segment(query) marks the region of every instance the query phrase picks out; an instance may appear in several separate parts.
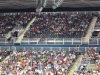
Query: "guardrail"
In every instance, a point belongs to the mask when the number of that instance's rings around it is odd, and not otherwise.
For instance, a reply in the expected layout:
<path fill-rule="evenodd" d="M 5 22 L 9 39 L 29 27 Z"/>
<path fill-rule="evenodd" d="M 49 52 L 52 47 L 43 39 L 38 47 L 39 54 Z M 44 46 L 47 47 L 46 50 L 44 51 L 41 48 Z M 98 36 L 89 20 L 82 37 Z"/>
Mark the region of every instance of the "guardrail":
<path fill-rule="evenodd" d="M 20 41 L 20 45 L 80 45 L 84 44 L 93 45 L 100 45 L 100 38 L 89 38 L 91 39 L 86 38 L 82 37 L 84 38 L 24 38 Z M 9 44 L 14 45 L 12 44 L 16 43 L 16 40 L 21 38 L 10 38 L 12 39 L 5 38 L 0 38 L 0 44 Z M 88 41 L 83 41 L 86 39 Z"/>
<path fill-rule="evenodd" d="M 57 45 L 55 44 L 59 45 L 57 44 L 68 45 L 66 44 L 71 45 L 80 45 L 84 44 L 95 45 L 99 45 L 100 43 L 100 38 L 89 38 L 91 39 L 87 38 L 81 37 L 83 38 L 29 38 L 31 39 L 27 38 L 23 38 L 21 42 L 21 44 L 46 44 L 44 45 L 49 44 L 54 44 Z M 86 40 L 88 41 L 83 41 Z"/>
<path fill-rule="evenodd" d="M 100 51 L 100 47 L 40 47 L 26 46 L 0 46 L 0 50 L 61 50 L 59 51 L 63 50 L 72 51 L 80 52 L 84 52 L 88 50 L 93 50 L 93 49 L 97 51 Z"/>

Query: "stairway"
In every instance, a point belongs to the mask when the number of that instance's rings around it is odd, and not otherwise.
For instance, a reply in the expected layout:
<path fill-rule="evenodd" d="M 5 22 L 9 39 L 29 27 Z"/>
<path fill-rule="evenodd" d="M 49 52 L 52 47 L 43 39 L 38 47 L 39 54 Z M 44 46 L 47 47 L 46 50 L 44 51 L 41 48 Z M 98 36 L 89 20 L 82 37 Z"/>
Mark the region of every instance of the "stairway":
<path fill-rule="evenodd" d="M 24 35 L 29 28 L 31 24 L 35 21 L 35 18 L 33 18 L 29 24 L 27 26 L 20 36 L 18 38 L 15 43 L 20 43 L 23 38 Z"/>
<path fill-rule="evenodd" d="M 89 38 L 91 37 L 93 28 L 95 27 L 97 21 L 97 17 L 94 17 L 91 23 L 86 35 L 83 41 L 84 43 L 88 44 L 89 42 Z"/>

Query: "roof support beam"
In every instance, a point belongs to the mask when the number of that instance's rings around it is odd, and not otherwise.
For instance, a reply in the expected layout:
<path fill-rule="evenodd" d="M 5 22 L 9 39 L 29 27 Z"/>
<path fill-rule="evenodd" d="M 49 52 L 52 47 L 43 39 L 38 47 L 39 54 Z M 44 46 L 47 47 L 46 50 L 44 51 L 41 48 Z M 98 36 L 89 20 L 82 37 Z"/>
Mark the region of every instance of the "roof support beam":
<path fill-rule="evenodd" d="M 81 1 L 93 7 L 96 7 L 94 5 L 87 2 L 88 1 L 80 0 Z"/>
<path fill-rule="evenodd" d="M 53 4 L 52 8 L 55 9 L 61 5 L 62 4 L 64 0 L 53 0 Z"/>
<path fill-rule="evenodd" d="M 42 10 L 46 5 L 47 0 L 37 0 L 36 4 L 37 2 L 36 6 L 37 5 L 36 13 L 37 12 L 41 12 Z"/>

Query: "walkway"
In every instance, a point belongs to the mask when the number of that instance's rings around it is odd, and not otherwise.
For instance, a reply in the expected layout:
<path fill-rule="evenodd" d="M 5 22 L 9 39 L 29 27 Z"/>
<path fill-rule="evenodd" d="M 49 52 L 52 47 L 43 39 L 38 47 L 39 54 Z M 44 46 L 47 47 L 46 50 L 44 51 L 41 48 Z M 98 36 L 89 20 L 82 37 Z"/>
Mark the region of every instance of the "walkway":
<path fill-rule="evenodd" d="M 94 28 L 97 20 L 97 17 L 94 17 L 91 23 L 87 33 L 83 41 L 83 42 L 87 44 L 88 42 L 89 44 L 89 38 L 91 37 L 93 28 Z"/>
<path fill-rule="evenodd" d="M 78 58 L 72 67 L 69 73 L 67 74 L 69 75 L 73 75 L 75 70 L 77 66 L 79 61 L 81 61 L 83 56 L 82 55 L 78 57 Z"/>
<path fill-rule="evenodd" d="M 23 38 L 24 35 L 29 28 L 31 24 L 35 21 L 35 18 L 32 19 L 32 20 L 27 26 L 23 32 L 18 38 L 16 42 L 16 43 L 20 43 Z"/>
<path fill-rule="evenodd" d="M 0 63 L 1 66 L 3 62 L 5 62 L 8 58 L 9 60 L 9 56 L 8 56 L 1 62 Z"/>

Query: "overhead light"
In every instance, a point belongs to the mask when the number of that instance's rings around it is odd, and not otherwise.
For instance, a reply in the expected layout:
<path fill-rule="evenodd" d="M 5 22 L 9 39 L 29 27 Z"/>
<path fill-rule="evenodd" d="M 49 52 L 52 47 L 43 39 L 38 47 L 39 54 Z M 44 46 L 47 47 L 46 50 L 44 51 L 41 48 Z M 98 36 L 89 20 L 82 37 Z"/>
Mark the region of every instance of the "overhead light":
<path fill-rule="evenodd" d="M 53 4 L 52 8 L 55 9 L 60 6 L 63 2 L 65 0 L 60 0 L 56 1 L 58 0 L 53 0 Z"/>
<path fill-rule="evenodd" d="M 36 12 L 41 12 L 43 8 L 44 7 L 39 6 L 41 7 L 37 7 Z"/>
<path fill-rule="evenodd" d="M 37 5 L 36 12 L 40 12 L 44 9 L 42 8 L 47 6 L 46 5 L 47 0 L 37 0 Z"/>

